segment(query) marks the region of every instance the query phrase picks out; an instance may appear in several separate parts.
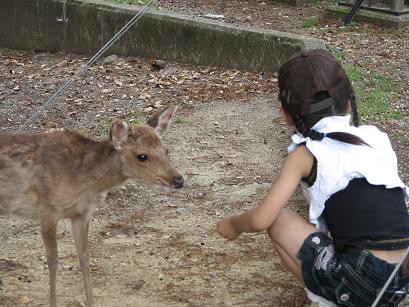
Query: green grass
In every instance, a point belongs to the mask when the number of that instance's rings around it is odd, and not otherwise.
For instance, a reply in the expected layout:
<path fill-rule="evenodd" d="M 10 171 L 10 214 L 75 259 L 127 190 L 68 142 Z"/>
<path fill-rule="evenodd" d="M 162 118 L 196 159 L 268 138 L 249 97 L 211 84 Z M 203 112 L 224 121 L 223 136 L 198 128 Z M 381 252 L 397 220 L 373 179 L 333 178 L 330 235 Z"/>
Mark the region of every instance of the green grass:
<path fill-rule="evenodd" d="M 112 124 L 110 121 L 109 123 L 105 123 L 101 125 L 97 131 L 95 132 L 95 136 L 99 139 L 106 139 L 109 135 L 109 133 L 111 129 Z"/>
<path fill-rule="evenodd" d="M 182 124 L 183 123 L 183 119 L 179 117 L 177 117 L 174 119 L 174 123 L 177 124 Z"/>
<path fill-rule="evenodd" d="M 399 38 L 403 37 L 402 36 L 402 34 L 401 30 L 398 29 L 398 30 L 393 31 L 391 34 L 396 37 Z"/>
<path fill-rule="evenodd" d="M 303 21 L 303 28 L 311 28 L 316 26 L 318 21 L 318 18 L 315 16 L 313 16 L 308 18 Z"/>
<path fill-rule="evenodd" d="M 357 30 L 357 26 L 354 24 L 350 24 L 348 25 L 339 27 L 334 30 L 336 34 L 337 33 L 341 33 L 352 32 Z"/>
<path fill-rule="evenodd" d="M 345 54 L 341 51 L 337 49 L 332 49 L 331 51 L 334 55 L 342 64 L 353 85 L 357 99 L 359 109 L 363 122 L 372 122 L 387 121 L 393 119 L 398 120 L 403 118 L 401 111 L 393 110 L 390 105 L 390 101 L 395 101 L 398 97 L 398 93 L 400 89 L 399 85 L 394 81 L 383 75 L 369 71 L 351 64 L 347 63 Z"/>
<path fill-rule="evenodd" d="M 128 120 L 127 123 L 130 124 L 141 124 L 145 123 L 141 120 L 132 118 Z"/>
<path fill-rule="evenodd" d="M 319 28 L 320 32 L 325 33 L 330 32 L 334 34 L 350 33 L 353 32 L 362 34 L 365 36 L 393 36 L 398 38 L 402 37 L 402 33 L 400 29 L 394 30 L 384 28 L 369 24 L 365 24 L 351 23 L 351 24 L 340 26 L 327 26 Z"/>
<path fill-rule="evenodd" d="M 408 135 L 404 135 L 401 133 L 394 131 L 396 132 L 392 132 L 393 139 L 397 140 L 404 143 L 409 144 L 409 137 Z"/>
<path fill-rule="evenodd" d="M 345 55 L 340 49 L 336 48 L 331 48 L 330 50 L 332 54 L 336 57 L 336 59 L 342 63 L 346 60 Z"/>
<path fill-rule="evenodd" d="M 127 115 L 127 121 L 126 119 L 127 124 L 141 124 L 145 123 L 144 116 L 144 115 L 137 111 L 134 111 Z"/>

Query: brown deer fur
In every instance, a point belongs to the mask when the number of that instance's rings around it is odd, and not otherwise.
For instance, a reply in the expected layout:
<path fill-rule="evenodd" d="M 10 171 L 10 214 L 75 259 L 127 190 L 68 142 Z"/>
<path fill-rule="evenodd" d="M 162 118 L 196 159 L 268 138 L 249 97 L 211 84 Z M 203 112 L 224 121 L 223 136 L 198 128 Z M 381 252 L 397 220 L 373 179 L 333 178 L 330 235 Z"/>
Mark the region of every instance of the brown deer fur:
<path fill-rule="evenodd" d="M 161 142 L 160 136 L 167 128 L 176 108 L 171 106 L 147 122 L 154 123 L 154 128 L 146 124 L 128 126 L 125 122 L 117 121 L 113 123 L 108 141 L 96 141 L 75 132 L 56 130 L 36 135 L 0 134 L 0 215 L 14 215 L 31 218 L 38 218 L 40 222 L 41 234 L 45 245 L 49 270 L 50 288 L 50 306 L 56 306 L 56 274 L 58 258 L 56 235 L 58 218 L 70 218 L 72 226 L 72 231 L 83 275 L 87 306 L 94 306 L 89 274 L 88 245 L 88 231 L 90 217 L 95 207 L 103 203 L 108 191 L 128 179 L 141 183 L 179 188 L 183 186 L 183 177 L 173 169 L 168 160 L 166 151 Z"/>

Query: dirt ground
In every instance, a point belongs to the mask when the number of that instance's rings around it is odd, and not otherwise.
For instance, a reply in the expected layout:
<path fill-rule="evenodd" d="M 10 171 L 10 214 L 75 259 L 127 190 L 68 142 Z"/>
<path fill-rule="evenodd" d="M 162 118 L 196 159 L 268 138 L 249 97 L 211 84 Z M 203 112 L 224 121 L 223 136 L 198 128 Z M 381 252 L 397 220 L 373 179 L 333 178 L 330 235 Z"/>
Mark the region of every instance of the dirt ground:
<path fill-rule="evenodd" d="M 280 163 L 285 155 L 291 132 L 281 123 L 276 102 L 276 75 L 169 63 L 161 71 L 151 65 L 151 59 L 121 58 L 96 64 L 56 101 L 45 115 L 39 117 L 29 131 L 36 132 L 51 128 L 64 127 L 77 130 L 96 139 L 104 138 L 113 119 L 119 118 L 132 122 L 144 121 L 161 105 L 175 104 L 179 106 L 176 117 L 163 141 L 169 146 L 171 162 L 186 178 L 186 187 L 173 193 L 129 183 L 109 193 L 105 206 L 96 211 L 91 221 L 90 240 L 91 275 L 97 306 L 304 306 L 307 302 L 301 284 L 292 277 L 281 264 L 265 234 L 245 234 L 233 242 L 227 242 L 216 234 L 215 225 L 223 216 L 240 212 L 255 205 L 262 199 L 277 175 Z M 259 1 L 242 2 L 244 7 L 234 6 L 237 1 L 230 1 L 231 6 L 222 7 L 215 1 L 198 1 L 188 7 L 185 1 L 168 1 L 168 7 L 193 14 L 225 13 L 227 21 L 249 23 L 317 36 L 324 35 L 329 44 L 347 51 L 351 64 L 364 54 L 363 45 L 372 47 L 365 56 L 373 58 L 376 62 L 365 62 L 366 68 L 389 75 L 401 85 L 400 99 L 392 102 L 394 107 L 407 110 L 407 54 L 397 57 L 385 56 L 407 46 L 391 33 L 370 38 L 361 32 L 320 32 L 300 27 L 302 18 L 320 13 L 321 6 L 306 6 L 300 9 Z M 37 53 L 0 49 L 0 123 L 2 131 L 14 131 L 70 77 L 87 61 L 87 55 Z M 37 222 L 10 217 L 0 217 L 0 306 L 46 306 L 48 295 L 48 273 Z M 70 307 L 82 306 L 85 301 L 81 276 L 68 221 L 61 220 L 58 232 L 60 262 L 57 278 L 58 305 Z M 408 144 L 392 137 L 403 171 L 403 177 L 408 178 Z M 405 116 L 401 123 L 379 123 L 387 132 L 406 131 L 409 122 Z M 306 207 L 299 191 L 288 206 L 304 214 Z M 338 29 L 340 24 L 331 24 L 332 29 Z"/>
<path fill-rule="evenodd" d="M 175 120 L 164 140 L 170 149 L 170 156 L 175 166 L 186 178 L 186 187 L 178 192 L 170 193 L 129 184 L 110 193 L 105 206 L 97 210 L 93 217 L 90 233 L 90 252 L 96 301 L 101 306 L 302 306 L 306 301 L 300 284 L 285 271 L 273 251 L 272 246 L 265 234 L 244 235 L 234 242 L 228 243 L 217 235 L 215 226 L 220 217 L 239 212 L 254 205 L 264 196 L 278 172 L 279 165 L 284 155 L 289 133 L 279 119 L 277 106 L 274 102 L 276 78 L 272 75 L 169 64 L 162 70 L 156 71 L 146 59 L 125 58 L 110 64 L 98 65 L 57 101 L 56 105 L 30 129 L 34 131 L 56 127 L 67 126 L 97 138 L 103 138 L 113 118 L 121 118 L 131 121 L 144 121 L 160 103 L 168 103 L 173 100 L 179 107 Z M 9 131 L 16 130 L 38 104 L 50 96 L 62 77 L 77 69 L 85 61 L 81 56 L 57 54 L 31 53 L 2 49 L 0 53 L 0 69 L 5 77 L 0 87 L 2 110 L 2 127 Z M 4 216 L 0 221 L 1 236 L 0 275 L 3 282 L 0 294 L 0 305 L 11 306 L 20 303 L 30 306 L 46 306 L 48 277 L 44 253 L 37 222 Z M 68 222 L 61 221 L 58 233 L 59 241 L 60 267 L 58 274 L 58 299 L 61 306 L 77 306 L 84 301 L 81 278 Z M 291 203 L 297 209 L 302 201 L 299 195 Z"/>

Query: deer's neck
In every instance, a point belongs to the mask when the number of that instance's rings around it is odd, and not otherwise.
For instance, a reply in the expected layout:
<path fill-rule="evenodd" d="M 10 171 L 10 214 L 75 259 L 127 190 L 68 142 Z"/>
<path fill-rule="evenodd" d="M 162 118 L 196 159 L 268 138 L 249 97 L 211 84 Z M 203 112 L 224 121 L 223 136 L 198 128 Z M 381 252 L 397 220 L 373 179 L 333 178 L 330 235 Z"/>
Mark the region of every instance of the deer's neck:
<path fill-rule="evenodd" d="M 100 150 L 94 153 L 94 160 L 95 162 L 91 172 L 89 180 L 93 182 L 93 186 L 95 187 L 97 191 L 103 191 L 108 190 L 123 183 L 127 178 L 122 172 L 122 163 L 119 155 L 112 147 L 108 142 L 101 142 L 99 145 L 101 146 Z"/>
<path fill-rule="evenodd" d="M 95 141 L 74 132 L 65 132 L 47 135 L 43 138 L 41 158 L 43 156 L 43 164 L 57 181 L 61 180 L 72 187 L 81 191 L 90 191 L 99 192 L 108 190 L 122 183 L 127 179 L 122 172 L 123 167 L 118 153 L 108 141 Z"/>

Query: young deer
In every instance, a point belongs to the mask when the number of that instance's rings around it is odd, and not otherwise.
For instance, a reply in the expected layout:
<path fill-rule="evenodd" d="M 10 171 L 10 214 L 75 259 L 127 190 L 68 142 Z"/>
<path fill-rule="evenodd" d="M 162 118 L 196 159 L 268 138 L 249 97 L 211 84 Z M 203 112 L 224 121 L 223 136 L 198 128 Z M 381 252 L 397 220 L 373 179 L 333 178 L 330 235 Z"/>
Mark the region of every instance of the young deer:
<path fill-rule="evenodd" d="M 125 122 L 117 121 L 113 123 L 108 141 L 95 141 L 74 132 L 56 130 L 37 135 L 0 134 L 0 215 L 15 215 L 32 218 L 39 218 L 41 233 L 45 246 L 49 271 L 50 293 L 50 306 L 56 307 L 56 274 L 58 259 L 56 235 L 58 218 L 70 218 L 72 227 L 72 232 L 83 276 L 87 306 L 94 306 L 89 273 L 88 238 L 89 220 L 95 207 L 102 204 L 109 190 L 129 179 L 140 183 L 170 187 L 181 188 L 184 183 L 183 177 L 173 169 L 168 160 L 166 148 L 162 145 L 160 138 L 167 128 L 176 108 L 172 106 L 150 119 L 147 124 L 137 124 L 128 126 Z"/>

